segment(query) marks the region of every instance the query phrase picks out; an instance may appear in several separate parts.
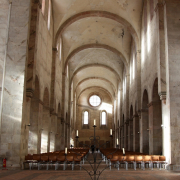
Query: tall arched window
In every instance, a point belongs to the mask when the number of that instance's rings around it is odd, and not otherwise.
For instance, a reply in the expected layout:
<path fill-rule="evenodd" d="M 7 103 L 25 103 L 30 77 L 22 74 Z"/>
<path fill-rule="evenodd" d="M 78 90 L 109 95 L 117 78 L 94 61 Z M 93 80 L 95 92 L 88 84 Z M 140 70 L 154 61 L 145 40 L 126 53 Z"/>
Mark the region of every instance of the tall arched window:
<path fill-rule="evenodd" d="M 44 16 L 45 8 L 45 0 L 42 0 L 42 13 Z"/>
<path fill-rule="evenodd" d="M 106 125 L 106 112 L 104 110 L 102 113 L 102 125 Z"/>
<path fill-rule="evenodd" d="M 88 124 L 88 111 L 85 111 L 84 114 L 84 124 Z"/>
<path fill-rule="evenodd" d="M 60 38 L 59 47 L 59 58 L 61 62 L 62 56 L 62 38 Z"/>
<path fill-rule="evenodd" d="M 49 0 L 49 4 L 48 13 L 48 31 L 50 29 L 50 25 L 51 13 L 51 0 Z"/>

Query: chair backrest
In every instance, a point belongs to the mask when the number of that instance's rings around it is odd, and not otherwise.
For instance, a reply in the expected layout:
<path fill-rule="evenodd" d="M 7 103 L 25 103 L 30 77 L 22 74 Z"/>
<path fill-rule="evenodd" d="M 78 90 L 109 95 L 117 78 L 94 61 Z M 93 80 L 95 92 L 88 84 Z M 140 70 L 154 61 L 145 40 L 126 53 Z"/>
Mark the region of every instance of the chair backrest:
<path fill-rule="evenodd" d="M 151 155 L 151 160 L 154 161 L 159 161 L 159 156 L 155 155 L 153 155 L 152 157 Z"/>
<path fill-rule="evenodd" d="M 164 156 L 159 156 L 159 161 L 166 161 L 166 157 Z"/>
<path fill-rule="evenodd" d="M 54 155 L 49 155 L 49 161 L 56 162 L 57 160 L 57 156 L 53 154 Z"/>
<path fill-rule="evenodd" d="M 125 161 L 126 161 L 126 156 L 120 155 L 119 155 L 119 161 L 122 161 L 120 162 Z"/>
<path fill-rule="evenodd" d="M 29 155 L 25 156 L 25 159 L 26 161 L 33 160 L 33 156 L 28 154 Z"/>
<path fill-rule="evenodd" d="M 151 161 L 151 156 L 150 155 L 146 155 L 145 157 L 144 155 L 143 161 Z"/>
<path fill-rule="evenodd" d="M 65 159 L 65 155 L 59 154 L 57 157 L 57 161 L 63 162 L 67 159 Z"/>
<path fill-rule="evenodd" d="M 136 161 L 138 162 L 143 161 L 143 156 L 141 155 L 135 155 L 135 161 Z"/>
<path fill-rule="evenodd" d="M 40 161 L 41 159 L 41 158 L 40 154 L 33 154 L 33 160 Z"/>
<path fill-rule="evenodd" d="M 112 158 L 109 159 L 112 161 L 118 161 L 119 160 L 119 156 L 117 155 L 112 155 Z"/>
<path fill-rule="evenodd" d="M 128 162 L 133 161 L 135 160 L 135 159 L 134 155 L 129 155 L 127 156 L 126 157 L 126 161 L 130 161 Z"/>
<path fill-rule="evenodd" d="M 74 161 L 74 156 L 73 155 L 69 155 L 69 153 L 66 157 L 67 161 L 71 162 Z"/>
<path fill-rule="evenodd" d="M 47 161 L 45 162 L 49 161 L 49 156 L 47 155 L 43 155 L 42 157 L 41 155 L 41 159 L 40 157 L 41 161 Z"/>
<path fill-rule="evenodd" d="M 75 153 L 73 158 L 75 162 L 80 162 L 81 160 L 81 158 L 82 156 L 76 154 Z"/>

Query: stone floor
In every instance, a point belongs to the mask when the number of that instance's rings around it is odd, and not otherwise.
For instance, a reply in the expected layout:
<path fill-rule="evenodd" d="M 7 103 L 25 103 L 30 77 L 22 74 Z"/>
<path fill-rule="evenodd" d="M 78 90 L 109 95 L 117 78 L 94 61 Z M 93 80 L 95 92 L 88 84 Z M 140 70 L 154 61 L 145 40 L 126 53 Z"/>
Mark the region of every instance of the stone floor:
<path fill-rule="evenodd" d="M 72 172 L 70 165 L 69 164 L 67 168 L 64 172 L 62 169 L 63 169 L 62 164 L 56 172 L 52 166 L 49 171 L 45 170 L 46 167 L 45 167 L 38 171 L 36 167 L 32 170 L 27 169 L 23 170 L 0 170 L 0 179 L 7 180 L 91 180 L 90 176 L 88 174 L 85 170 L 81 170 L 80 171 L 79 166 L 75 166 L 75 168 Z M 137 168 L 136 172 L 134 169 L 130 168 L 126 171 L 122 166 L 119 171 L 114 167 L 112 167 L 112 170 L 107 169 L 103 171 L 99 178 L 99 180 L 110 180 L 114 179 L 125 180 L 180 180 L 180 172 L 176 172 L 164 170 L 165 169 L 159 170 L 155 168 L 151 170 L 147 168 L 144 171 L 138 168 Z M 91 166 L 86 162 L 82 167 L 89 171 L 91 170 Z M 98 170 L 103 170 L 106 166 L 105 162 L 102 162 Z M 92 160 L 92 156 L 91 153 L 88 159 L 91 161 Z M 99 159 L 100 155 L 96 158 Z"/>

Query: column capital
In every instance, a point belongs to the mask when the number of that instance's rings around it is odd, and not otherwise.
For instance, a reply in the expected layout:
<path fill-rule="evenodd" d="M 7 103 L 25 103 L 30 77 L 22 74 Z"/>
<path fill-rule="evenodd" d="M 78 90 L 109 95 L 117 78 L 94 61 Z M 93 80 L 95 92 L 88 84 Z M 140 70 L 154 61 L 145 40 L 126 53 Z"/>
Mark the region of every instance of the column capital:
<path fill-rule="evenodd" d="M 166 100 L 166 92 L 159 92 L 160 100 Z"/>
<path fill-rule="evenodd" d="M 27 88 L 26 91 L 26 96 L 30 98 L 32 98 L 34 94 L 34 90 L 31 88 Z"/>
<path fill-rule="evenodd" d="M 166 3 L 164 2 L 166 1 L 162 0 L 158 2 L 154 10 L 156 13 L 158 9 L 164 7 Z"/>

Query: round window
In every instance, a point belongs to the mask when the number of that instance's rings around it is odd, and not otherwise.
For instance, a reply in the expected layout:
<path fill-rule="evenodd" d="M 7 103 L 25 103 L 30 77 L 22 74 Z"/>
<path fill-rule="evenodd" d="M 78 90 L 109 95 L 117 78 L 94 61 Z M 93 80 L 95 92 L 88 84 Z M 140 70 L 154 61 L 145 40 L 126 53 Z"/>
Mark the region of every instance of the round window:
<path fill-rule="evenodd" d="M 89 101 L 90 105 L 95 106 L 99 106 L 101 104 L 101 100 L 99 96 L 95 95 L 92 95 L 89 99 Z"/>

